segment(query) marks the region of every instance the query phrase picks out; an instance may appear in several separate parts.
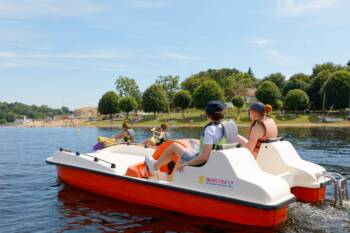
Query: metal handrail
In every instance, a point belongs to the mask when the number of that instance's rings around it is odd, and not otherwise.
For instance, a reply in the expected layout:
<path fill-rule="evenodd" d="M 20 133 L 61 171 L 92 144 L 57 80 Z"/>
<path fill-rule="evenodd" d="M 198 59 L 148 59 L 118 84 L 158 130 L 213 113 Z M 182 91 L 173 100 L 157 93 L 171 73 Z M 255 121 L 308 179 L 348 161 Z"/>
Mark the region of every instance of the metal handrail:
<path fill-rule="evenodd" d="M 338 185 L 340 192 L 341 200 L 340 198 L 341 202 L 341 206 L 343 201 L 344 200 L 349 200 L 349 196 L 347 186 L 347 180 L 350 179 L 350 176 L 347 176 L 338 180 Z"/>
<path fill-rule="evenodd" d="M 95 156 L 90 155 L 85 153 L 80 153 L 78 150 L 76 153 L 75 151 L 75 155 L 78 156 L 83 155 L 94 159 L 92 160 L 95 162 L 101 161 L 110 165 L 111 168 L 116 168 L 116 164 L 105 160 L 97 157 Z M 71 153 L 74 153 L 73 151 L 68 150 L 61 148 L 58 150 L 67 152 Z"/>
<path fill-rule="evenodd" d="M 331 179 L 334 186 L 334 204 L 337 205 L 339 201 L 339 206 L 343 206 L 344 202 L 344 200 L 349 201 L 349 196 L 347 184 L 347 180 L 350 180 L 350 176 L 344 176 L 339 173 L 331 172 L 327 172 L 322 175 L 324 177 L 330 178 Z"/>
<path fill-rule="evenodd" d="M 116 167 L 115 163 L 110 162 L 103 159 L 99 158 L 98 157 L 87 154 L 83 153 L 85 154 L 80 154 L 79 152 L 77 152 L 76 153 L 77 156 L 78 154 L 79 153 L 79 155 L 84 155 L 94 159 L 94 163 L 95 162 L 101 161 L 110 165 L 111 165 L 111 168 L 115 168 Z"/>
<path fill-rule="evenodd" d="M 337 205 L 338 201 L 338 194 L 337 179 L 335 177 L 329 174 L 324 174 L 323 177 L 330 178 L 333 184 L 334 188 L 334 205 Z"/>

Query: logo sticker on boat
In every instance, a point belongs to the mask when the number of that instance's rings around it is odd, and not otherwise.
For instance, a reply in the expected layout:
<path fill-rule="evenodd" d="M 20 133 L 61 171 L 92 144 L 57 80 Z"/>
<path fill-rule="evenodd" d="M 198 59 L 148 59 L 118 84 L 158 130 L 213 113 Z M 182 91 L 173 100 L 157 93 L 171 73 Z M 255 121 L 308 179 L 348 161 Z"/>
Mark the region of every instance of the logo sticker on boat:
<path fill-rule="evenodd" d="M 201 176 L 199 176 L 198 179 L 198 183 L 201 184 L 211 185 L 223 187 L 229 188 L 233 188 L 234 181 L 232 180 L 220 178 L 216 178 Z"/>

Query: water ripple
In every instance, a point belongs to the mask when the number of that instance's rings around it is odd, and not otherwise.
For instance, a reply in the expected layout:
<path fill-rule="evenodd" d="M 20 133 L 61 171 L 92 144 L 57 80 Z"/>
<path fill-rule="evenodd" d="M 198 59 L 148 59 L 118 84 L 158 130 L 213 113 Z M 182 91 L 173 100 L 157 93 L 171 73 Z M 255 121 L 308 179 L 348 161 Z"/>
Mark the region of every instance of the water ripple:
<path fill-rule="evenodd" d="M 94 195 L 59 183 L 56 179 L 56 171 L 54 167 L 45 164 L 45 160 L 52 152 L 60 147 L 68 148 L 84 152 L 89 151 L 99 135 L 108 136 L 119 131 L 115 129 L 82 128 L 79 135 L 75 129 L 63 128 L 35 128 L 29 129 L 7 128 L 0 128 L 0 193 L 0 232 L 130 232 L 231 232 L 350 232 L 350 208 L 335 208 L 328 202 L 320 206 L 297 203 L 290 206 L 288 214 L 288 221 L 276 229 L 263 229 L 237 225 L 213 220 L 194 217 L 149 207 L 122 202 Z M 325 166 L 328 170 L 345 174 L 350 174 L 350 129 L 333 128 L 320 129 L 312 128 L 295 129 L 287 128 L 279 130 L 285 138 L 293 143 L 300 154 L 303 158 Z M 200 129 L 185 129 L 177 128 L 171 132 L 174 137 L 198 137 Z M 147 131 L 137 128 L 137 140 L 141 141 L 149 135 Z M 332 188 L 327 191 L 328 199 L 332 198 Z"/>

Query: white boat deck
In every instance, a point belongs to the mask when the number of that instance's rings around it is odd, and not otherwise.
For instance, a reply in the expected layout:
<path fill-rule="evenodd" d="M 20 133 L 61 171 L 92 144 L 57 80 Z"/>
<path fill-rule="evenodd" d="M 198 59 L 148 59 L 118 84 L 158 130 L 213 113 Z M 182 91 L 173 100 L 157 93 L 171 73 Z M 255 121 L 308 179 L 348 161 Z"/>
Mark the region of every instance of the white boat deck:
<path fill-rule="evenodd" d="M 120 145 L 116 146 L 113 146 L 97 152 L 95 153 L 87 153 L 90 155 L 109 162 L 114 164 L 116 165 L 116 169 L 115 170 L 117 175 L 125 175 L 126 172 L 129 166 L 139 163 L 144 162 L 145 160 L 145 155 L 149 155 L 148 154 L 152 155 L 154 153 L 154 149 L 150 148 L 145 148 L 141 146 L 139 147 L 134 147 L 136 146 L 131 147 L 127 145 Z"/>

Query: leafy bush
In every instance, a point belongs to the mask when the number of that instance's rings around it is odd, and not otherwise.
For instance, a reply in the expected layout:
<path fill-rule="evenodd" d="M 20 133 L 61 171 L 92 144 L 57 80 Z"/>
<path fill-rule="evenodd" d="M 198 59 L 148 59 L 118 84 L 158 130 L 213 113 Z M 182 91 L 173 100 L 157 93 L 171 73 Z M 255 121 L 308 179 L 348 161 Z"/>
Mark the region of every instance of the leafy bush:
<path fill-rule="evenodd" d="M 286 97 L 285 102 L 286 107 L 291 110 L 306 109 L 304 108 L 308 107 L 309 102 L 309 98 L 308 96 L 303 90 L 299 89 L 294 89 L 289 91 Z"/>
<path fill-rule="evenodd" d="M 105 115 L 111 115 L 119 112 L 119 98 L 117 94 L 113 91 L 109 91 L 104 94 L 99 101 L 98 106 L 98 110 L 100 114 Z"/>
<path fill-rule="evenodd" d="M 276 84 L 270 81 L 265 81 L 261 84 L 260 84 L 255 94 L 257 99 L 265 104 L 269 104 L 273 106 L 275 106 L 276 101 L 280 98 L 281 98 L 281 93 L 279 89 Z"/>
<path fill-rule="evenodd" d="M 215 100 L 219 100 L 223 101 L 224 99 L 224 92 L 220 86 L 214 81 L 206 81 L 200 85 L 196 88 L 193 94 L 193 102 L 195 107 L 201 109 L 203 109 L 209 101 Z"/>
<path fill-rule="evenodd" d="M 190 92 L 186 90 L 182 90 L 178 92 L 177 92 L 174 97 L 174 105 L 182 110 L 182 116 L 184 119 L 184 110 L 189 107 L 190 107 L 192 99 Z"/>
<path fill-rule="evenodd" d="M 296 73 L 298 74 L 294 74 L 287 82 L 286 81 L 283 87 L 283 95 L 286 96 L 289 91 L 295 89 L 300 89 L 306 92 L 307 92 L 310 85 L 311 79 L 308 75 L 301 73 Z"/>
<path fill-rule="evenodd" d="M 126 112 L 127 116 L 127 120 L 129 117 L 129 112 L 130 112 L 137 109 L 137 103 L 136 99 L 130 96 L 125 96 L 127 97 L 123 97 L 119 102 L 119 106 L 121 111 Z"/>
<path fill-rule="evenodd" d="M 285 80 L 285 76 L 282 74 L 278 72 L 277 73 L 273 73 L 267 76 L 262 80 L 265 81 L 270 81 L 276 84 L 280 89 L 280 91 L 283 87 Z"/>
<path fill-rule="evenodd" d="M 348 71 L 343 70 L 341 71 L 334 72 L 324 85 L 321 91 L 322 93 L 326 92 L 326 102 L 327 106 L 334 105 L 334 108 L 340 109 L 341 108 L 345 108 L 349 106 L 350 92 L 350 72 Z"/>
<path fill-rule="evenodd" d="M 144 91 L 146 92 L 143 93 L 142 102 L 143 110 L 146 112 L 153 112 L 155 118 L 156 113 L 159 112 L 165 111 L 168 105 L 168 102 L 167 95 L 163 88 L 159 85 L 154 84 Z"/>
<path fill-rule="evenodd" d="M 239 116 L 240 113 L 240 109 L 244 106 L 245 102 L 245 98 L 242 96 L 237 95 L 233 97 L 231 101 L 233 105 L 237 108 L 237 112 Z"/>

